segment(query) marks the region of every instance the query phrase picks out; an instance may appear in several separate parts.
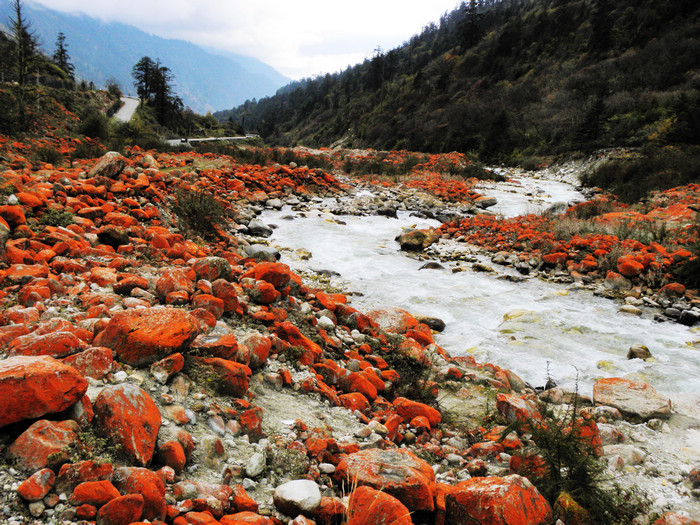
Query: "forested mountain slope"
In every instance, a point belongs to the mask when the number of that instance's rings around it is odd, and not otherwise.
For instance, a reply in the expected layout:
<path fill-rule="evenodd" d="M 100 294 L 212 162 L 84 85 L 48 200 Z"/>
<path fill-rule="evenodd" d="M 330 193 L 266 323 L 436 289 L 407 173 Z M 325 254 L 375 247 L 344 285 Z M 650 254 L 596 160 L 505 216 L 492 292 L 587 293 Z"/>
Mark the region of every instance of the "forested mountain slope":
<path fill-rule="evenodd" d="M 300 81 L 283 88 L 275 95 L 216 115 L 222 120 L 231 115 L 249 130 L 256 130 L 272 144 L 326 146 L 338 141 L 349 146 L 441 152 L 454 150 L 479 153 L 484 160 L 507 160 L 529 154 L 554 153 L 611 146 L 635 146 L 650 143 L 697 144 L 700 139 L 700 4 L 694 0 L 488 0 L 472 1 L 447 14 L 399 48 L 385 52 L 377 50 L 373 58 L 343 72 Z"/>

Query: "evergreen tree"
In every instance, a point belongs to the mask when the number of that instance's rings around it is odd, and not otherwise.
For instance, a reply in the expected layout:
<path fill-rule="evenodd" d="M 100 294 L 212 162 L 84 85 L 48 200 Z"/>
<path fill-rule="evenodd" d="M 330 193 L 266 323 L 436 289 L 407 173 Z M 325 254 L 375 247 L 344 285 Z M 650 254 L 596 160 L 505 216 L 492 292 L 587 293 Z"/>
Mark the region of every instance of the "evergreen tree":
<path fill-rule="evenodd" d="M 15 79 L 20 85 L 24 85 L 28 80 L 30 75 L 33 71 L 36 62 L 37 46 L 37 42 L 36 37 L 31 30 L 31 26 L 25 17 L 23 11 L 23 5 L 21 0 L 13 0 L 11 6 L 14 17 L 9 20 L 9 35 L 14 45 L 13 56 Z"/>
<path fill-rule="evenodd" d="M 56 48 L 52 58 L 54 63 L 66 73 L 71 80 L 74 80 L 74 67 L 70 60 L 67 49 L 67 44 L 65 43 L 66 37 L 63 32 L 59 32 L 56 41 Z"/>
<path fill-rule="evenodd" d="M 156 64 L 149 56 L 144 56 L 133 66 L 132 75 L 137 93 L 142 103 L 148 102 L 153 94 L 155 85 L 154 72 L 157 68 Z"/>

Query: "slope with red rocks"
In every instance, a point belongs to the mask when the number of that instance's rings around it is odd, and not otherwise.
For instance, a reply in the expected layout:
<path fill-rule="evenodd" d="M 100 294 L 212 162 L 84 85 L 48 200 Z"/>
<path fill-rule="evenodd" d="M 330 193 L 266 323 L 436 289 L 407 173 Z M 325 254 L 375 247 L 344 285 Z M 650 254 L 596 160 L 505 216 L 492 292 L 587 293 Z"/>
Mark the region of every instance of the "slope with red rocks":
<path fill-rule="evenodd" d="M 408 314 L 391 311 L 362 313 L 348 304 L 348 297 L 308 287 L 287 265 L 248 256 L 244 246 L 261 240 L 241 233 L 257 207 L 276 199 L 299 201 L 345 191 L 346 187 L 325 171 L 294 166 L 245 166 L 221 155 L 147 153 L 134 148 L 124 157 L 114 154 L 65 166 L 35 165 L 22 159 L 23 144 L 5 141 L 8 163 L 1 176 L 7 198 L 0 209 L 3 256 L 0 327 L 0 456 L 3 511 L 6 523 L 61 523 L 274 524 L 293 519 L 295 524 L 368 523 L 457 523 L 486 518 L 492 523 L 553 523 L 560 515 L 527 478 L 534 475 L 513 458 L 533 458 L 527 424 L 538 418 L 536 394 L 511 371 L 465 358 L 452 358 L 434 343 L 431 329 Z M 187 239 L 176 228 L 171 206 L 176 190 L 210 192 L 229 213 L 228 222 L 216 228 L 209 241 Z M 485 423 L 483 409 L 496 405 L 489 418 L 524 423 L 519 433 Z M 573 426 L 593 444 L 600 442 L 596 422 Z M 63 226 L 51 222 L 56 210 L 69 212 L 73 222 Z M 615 417 L 616 408 L 595 413 L 601 423 Z M 623 396 L 636 387 L 622 384 Z"/>

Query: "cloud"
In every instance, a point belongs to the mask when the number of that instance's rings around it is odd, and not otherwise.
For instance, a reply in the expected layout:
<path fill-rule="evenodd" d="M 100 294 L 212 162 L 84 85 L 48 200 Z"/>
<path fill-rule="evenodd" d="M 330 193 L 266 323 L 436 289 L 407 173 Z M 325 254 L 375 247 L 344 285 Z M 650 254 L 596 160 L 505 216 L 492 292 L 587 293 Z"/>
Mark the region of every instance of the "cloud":
<path fill-rule="evenodd" d="M 197 44 L 255 57 L 274 67 L 282 73 L 293 78 L 307 77 L 340 70 L 369 56 L 378 45 L 387 50 L 398 46 L 431 22 L 438 22 L 440 15 L 458 6 L 458 0 L 357 0 L 352 3 L 315 0 L 202 0 L 195 2 L 188 0 L 94 0 L 29 0 L 56 10 L 82 13 L 107 21 L 117 21 L 137 26 L 143 30 L 163 37 L 185 39 Z"/>

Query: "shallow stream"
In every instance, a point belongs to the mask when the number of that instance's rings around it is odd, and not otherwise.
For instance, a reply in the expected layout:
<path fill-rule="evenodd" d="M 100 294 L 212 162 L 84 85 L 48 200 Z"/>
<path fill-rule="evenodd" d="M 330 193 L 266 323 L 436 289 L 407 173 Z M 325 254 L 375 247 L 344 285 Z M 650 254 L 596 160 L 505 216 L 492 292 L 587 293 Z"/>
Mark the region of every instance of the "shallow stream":
<path fill-rule="evenodd" d="M 415 315 L 438 317 L 445 321 L 447 329 L 436 337 L 436 342 L 453 355 L 473 354 L 478 361 L 493 363 L 513 370 L 533 386 L 543 386 L 548 374 L 560 385 L 572 388 L 578 383 L 580 392 L 590 396 L 593 382 L 599 377 L 628 376 L 649 382 L 663 392 L 700 393 L 700 333 L 678 324 L 654 322 L 650 310 L 641 317 L 618 313 L 619 303 L 598 297 L 588 290 L 546 282 L 533 277 L 519 283 L 497 277 L 513 272 L 483 259 L 496 270 L 496 275 L 468 270 L 454 274 L 450 265 L 438 270 L 418 270 L 424 262 L 405 256 L 394 239 L 404 227 L 428 225 L 437 226 L 438 222 L 417 219 L 405 211 L 396 219 L 379 216 L 334 216 L 323 211 L 306 213 L 305 218 L 287 208 L 280 211 L 266 211 L 263 217 L 264 222 L 278 225 L 271 240 L 293 251 L 283 250 L 282 261 L 299 270 L 330 270 L 341 275 L 334 283 L 343 288 L 363 295 L 353 295 L 352 306 L 362 311 L 393 306 L 404 308 Z M 570 185 L 557 182 L 523 179 L 481 191 L 499 198 L 494 211 L 508 216 L 542 209 L 557 201 L 584 200 Z M 627 360 L 627 351 L 635 342 L 647 345 L 654 357 L 653 361 Z M 311 251 L 312 258 L 303 261 L 293 250 Z"/>

